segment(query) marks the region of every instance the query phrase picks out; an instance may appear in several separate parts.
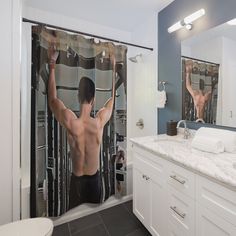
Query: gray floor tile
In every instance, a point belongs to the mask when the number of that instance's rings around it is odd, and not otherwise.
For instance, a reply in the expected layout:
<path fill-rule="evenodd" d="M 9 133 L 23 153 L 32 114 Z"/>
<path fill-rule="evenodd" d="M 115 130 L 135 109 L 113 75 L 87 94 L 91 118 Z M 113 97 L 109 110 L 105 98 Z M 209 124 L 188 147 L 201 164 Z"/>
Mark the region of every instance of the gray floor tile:
<path fill-rule="evenodd" d="M 73 234 L 78 232 L 83 231 L 91 227 L 93 227 L 102 223 L 101 217 L 96 213 L 94 214 L 80 218 L 70 222 L 69 225 L 71 234 L 73 235 Z"/>
<path fill-rule="evenodd" d="M 130 201 L 123 203 L 126 208 L 129 212 L 133 214 L 133 201 Z"/>
<path fill-rule="evenodd" d="M 111 236 L 124 236 L 140 228 L 142 225 L 133 214 L 130 214 L 130 213 L 123 204 L 120 204 L 120 205 L 104 210 L 100 212 L 99 213 L 108 231 Z"/>
<path fill-rule="evenodd" d="M 143 227 L 141 228 L 136 230 L 131 233 L 126 235 L 127 236 L 151 236 L 151 234 Z"/>
<path fill-rule="evenodd" d="M 68 229 L 68 225 L 67 223 L 65 224 L 54 227 L 53 234 L 52 236 L 70 236 L 69 227 Z"/>
<path fill-rule="evenodd" d="M 106 230 L 104 226 L 104 224 L 99 224 L 101 225 L 97 225 L 93 227 L 91 227 L 85 230 L 78 232 L 74 234 L 71 235 L 74 236 L 109 236 L 109 235 Z"/>

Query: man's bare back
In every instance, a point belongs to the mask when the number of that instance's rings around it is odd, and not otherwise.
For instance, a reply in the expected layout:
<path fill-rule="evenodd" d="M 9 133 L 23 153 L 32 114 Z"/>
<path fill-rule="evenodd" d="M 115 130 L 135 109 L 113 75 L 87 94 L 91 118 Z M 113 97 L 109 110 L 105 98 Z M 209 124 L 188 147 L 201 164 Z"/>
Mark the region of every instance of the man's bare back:
<path fill-rule="evenodd" d="M 68 140 L 70 147 L 71 154 L 72 160 L 73 172 L 76 176 L 89 175 L 94 175 L 97 171 L 99 167 L 99 159 L 100 147 L 102 139 L 103 132 L 103 128 L 100 124 L 99 120 L 96 118 L 91 118 L 93 117 L 87 118 L 81 117 L 76 119 L 72 123 L 72 132 L 68 132 Z"/>
<path fill-rule="evenodd" d="M 80 80 L 79 90 L 80 114 L 79 119 L 70 109 L 66 108 L 62 101 L 56 97 L 57 95 L 55 79 L 55 64 L 58 54 L 53 47 L 49 47 L 50 69 L 50 73 L 48 85 L 48 91 L 49 105 L 58 122 L 67 130 L 68 139 L 71 151 L 73 172 L 74 176 L 93 175 L 98 171 L 99 165 L 99 157 L 100 149 L 103 133 L 103 128 L 110 119 L 112 114 L 115 95 L 115 65 L 116 63 L 114 54 L 111 54 L 111 60 L 113 68 L 112 93 L 112 96 L 97 113 L 95 119 L 90 116 L 95 101 L 94 97 L 95 89 L 94 84 L 91 79 L 84 77 Z"/>
<path fill-rule="evenodd" d="M 204 119 L 204 116 L 205 106 L 209 100 L 211 95 L 211 91 L 204 94 L 203 94 L 201 90 L 195 90 L 194 93 L 193 99 L 195 107 L 197 114 L 197 118 L 200 119 Z"/>

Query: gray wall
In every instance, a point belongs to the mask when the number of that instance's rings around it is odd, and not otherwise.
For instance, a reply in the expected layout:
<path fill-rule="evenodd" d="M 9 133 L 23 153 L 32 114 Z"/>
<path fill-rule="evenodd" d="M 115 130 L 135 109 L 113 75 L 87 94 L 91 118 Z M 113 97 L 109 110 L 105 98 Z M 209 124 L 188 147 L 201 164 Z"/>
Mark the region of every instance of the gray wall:
<path fill-rule="evenodd" d="M 158 133 L 165 133 L 166 129 L 166 122 L 172 119 L 175 120 L 180 120 L 182 115 L 182 94 L 181 71 L 181 41 L 198 33 L 224 23 L 236 17 L 236 1 L 234 0 L 176 0 L 159 13 L 158 18 L 158 65 L 159 81 L 167 81 L 166 89 L 168 98 L 168 100 L 166 108 L 158 110 Z M 193 29 L 189 31 L 182 29 L 171 34 L 167 33 L 167 29 L 176 22 L 180 20 L 203 7 L 206 12 L 205 16 L 194 22 Z M 192 122 L 187 124 L 191 128 L 197 128 L 201 125 Z"/>

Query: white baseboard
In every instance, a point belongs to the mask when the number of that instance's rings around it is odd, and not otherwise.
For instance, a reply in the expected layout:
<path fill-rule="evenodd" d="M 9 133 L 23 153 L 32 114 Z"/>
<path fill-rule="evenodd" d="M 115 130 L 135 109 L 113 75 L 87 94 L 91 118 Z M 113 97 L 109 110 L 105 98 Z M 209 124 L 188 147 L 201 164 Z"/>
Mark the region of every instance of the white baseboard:
<path fill-rule="evenodd" d="M 132 200 L 133 196 L 131 195 L 127 195 L 129 196 L 125 196 L 119 199 L 112 196 L 108 199 L 102 204 L 99 204 L 98 206 L 94 204 L 83 204 L 69 211 L 62 216 L 55 218 L 50 218 L 53 220 L 54 226 L 57 226 L 85 216 L 92 214 L 111 207 L 128 201 Z"/>

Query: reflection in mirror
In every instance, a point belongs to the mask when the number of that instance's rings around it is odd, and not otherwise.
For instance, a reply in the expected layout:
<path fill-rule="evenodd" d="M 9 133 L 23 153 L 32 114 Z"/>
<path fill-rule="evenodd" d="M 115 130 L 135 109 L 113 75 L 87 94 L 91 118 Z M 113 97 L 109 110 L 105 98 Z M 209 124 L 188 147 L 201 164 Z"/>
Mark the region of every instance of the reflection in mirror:
<path fill-rule="evenodd" d="M 236 94 L 234 90 L 236 87 L 236 82 L 235 78 L 236 72 L 236 27 L 225 23 L 181 42 L 182 66 L 182 82 L 183 86 L 182 101 L 182 118 L 187 120 L 213 124 L 227 126 L 236 127 L 236 109 L 234 102 L 236 99 Z"/>
<path fill-rule="evenodd" d="M 190 58 L 182 57 L 182 68 L 184 69 L 182 74 L 183 82 L 183 98 L 183 110 L 183 119 L 198 122 L 216 124 L 216 118 L 218 90 L 219 65 Z"/>

